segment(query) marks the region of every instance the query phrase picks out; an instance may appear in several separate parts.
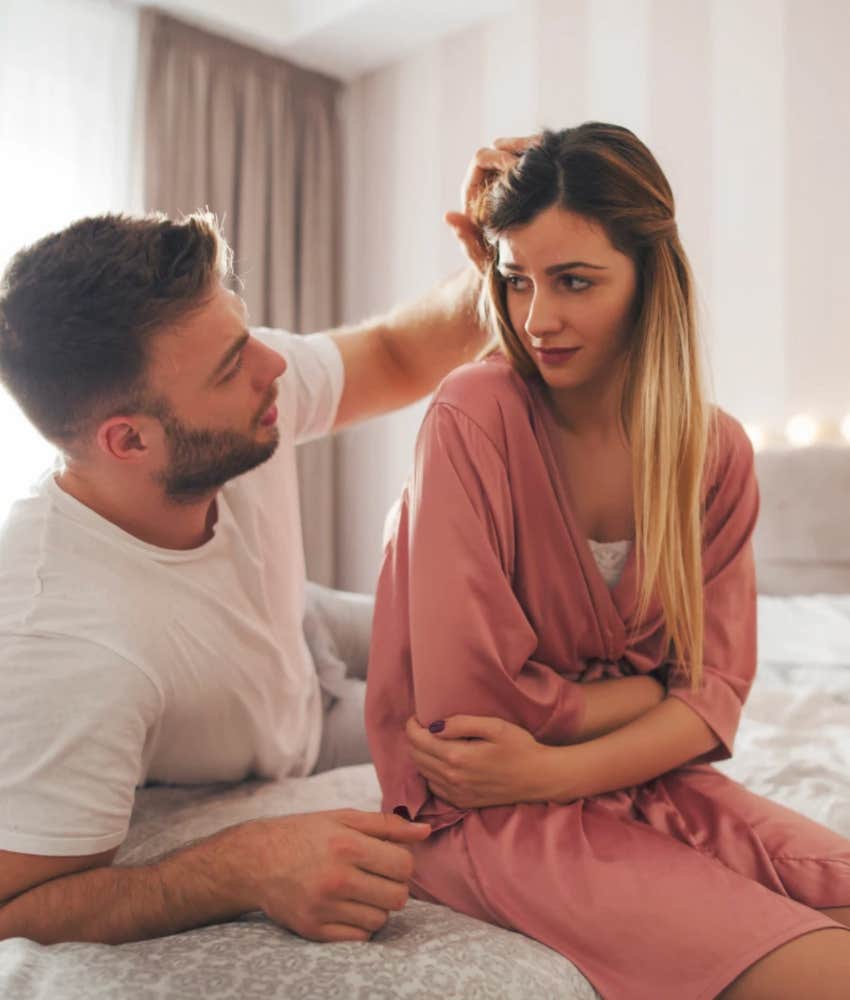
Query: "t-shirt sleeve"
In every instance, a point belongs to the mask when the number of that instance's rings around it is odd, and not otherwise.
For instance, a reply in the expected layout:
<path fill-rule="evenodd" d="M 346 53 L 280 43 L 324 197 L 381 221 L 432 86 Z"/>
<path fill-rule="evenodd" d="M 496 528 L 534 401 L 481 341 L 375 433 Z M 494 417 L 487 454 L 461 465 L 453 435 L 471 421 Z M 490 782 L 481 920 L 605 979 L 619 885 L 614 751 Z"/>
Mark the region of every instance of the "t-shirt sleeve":
<path fill-rule="evenodd" d="M 60 636 L 0 635 L 0 850 L 51 856 L 72 856 L 99 853 L 120 845 L 127 834 L 136 785 L 140 782 L 147 743 L 159 712 L 160 696 L 149 679 L 135 666 L 96 644 Z"/>
<path fill-rule="evenodd" d="M 752 535 L 757 519 L 759 502 L 752 447 L 743 429 L 728 416 L 723 415 L 716 469 L 709 486 L 705 502 L 703 554 L 704 634 L 703 683 L 697 691 L 692 691 L 687 680 L 673 676 L 668 693 L 688 704 L 712 729 L 721 742 L 704 760 L 716 760 L 730 757 L 743 706 L 755 677 L 757 597 Z"/>
<path fill-rule="evenodd" d="M 298 335 L 278 330 L 259 328 L 251 332 L 266 344 L 281 353 L 287 361 L 287 370 L 281 378 L 281 393 L 292 393 L 294 404 L 294 433 L 296 445 L 328 433 L 333 427 L 341 398 L 345 376 L 341 353 L 329 334 Z"/>

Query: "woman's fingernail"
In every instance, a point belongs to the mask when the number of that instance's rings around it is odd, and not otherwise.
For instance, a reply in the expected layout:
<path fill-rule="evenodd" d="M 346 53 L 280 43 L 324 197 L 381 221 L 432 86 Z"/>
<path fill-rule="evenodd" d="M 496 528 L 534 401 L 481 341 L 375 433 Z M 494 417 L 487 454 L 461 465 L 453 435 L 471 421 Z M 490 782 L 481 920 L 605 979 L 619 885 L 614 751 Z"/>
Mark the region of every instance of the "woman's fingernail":
<path fill-rule="evenodd" d="M 430 733 L 435 734 L 441 732 L 445 727 L 445 721 L 441 720 L 433 722 L 428 726 Z"/>

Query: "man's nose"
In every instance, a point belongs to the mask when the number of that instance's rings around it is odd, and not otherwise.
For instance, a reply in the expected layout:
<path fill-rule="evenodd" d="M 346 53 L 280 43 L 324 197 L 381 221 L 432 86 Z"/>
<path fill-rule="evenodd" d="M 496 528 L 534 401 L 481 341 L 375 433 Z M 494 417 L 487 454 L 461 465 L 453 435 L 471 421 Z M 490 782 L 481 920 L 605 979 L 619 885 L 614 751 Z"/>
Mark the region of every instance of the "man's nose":
<path fill-rule="evenodd" d="M 255 382 L 258 389 L 264 390 L 273 382 L 285 373 L 288 366 L 286 360 L 283 355 L 265 345 L 261 345 L 262 355 L 261 362 L 256 368 Z"/>

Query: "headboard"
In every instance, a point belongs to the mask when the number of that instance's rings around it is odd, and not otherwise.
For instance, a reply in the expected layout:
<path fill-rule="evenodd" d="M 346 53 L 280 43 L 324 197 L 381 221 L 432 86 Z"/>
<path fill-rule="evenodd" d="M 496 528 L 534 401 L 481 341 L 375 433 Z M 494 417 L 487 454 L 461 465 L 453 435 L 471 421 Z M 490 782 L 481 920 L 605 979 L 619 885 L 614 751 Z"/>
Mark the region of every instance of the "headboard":
<path fill-rule="evenodd" d="M 817 445 L 803 448 L 769 449 L 756 452 L 755 462 L 761 497 L 761 508 L 754 540 L 759 592 L 772 595 L 827 593 L 850 593 L 850 447 L 838 445 Z"/>

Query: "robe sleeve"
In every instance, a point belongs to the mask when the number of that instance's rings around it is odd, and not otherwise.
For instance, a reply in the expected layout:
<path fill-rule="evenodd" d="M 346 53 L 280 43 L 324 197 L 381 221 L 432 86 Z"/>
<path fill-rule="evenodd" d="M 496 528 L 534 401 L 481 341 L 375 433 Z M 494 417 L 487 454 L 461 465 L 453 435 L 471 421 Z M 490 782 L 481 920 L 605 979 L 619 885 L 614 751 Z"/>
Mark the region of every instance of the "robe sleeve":
<path fill-rule="evenodd" d="M 514 513 L 507 467 L 498 447 L 472 419 L 452 405 L 438 402 L 431 407 L 420 432 L 410 497 L 409 542 L 409 619 L 414 702 L 417 718 L 423 726 L 457 713 L 497 717 L 519 724 L 542 742 L 563 742 L 578 731 L 586 707 L 581 686 L 534 659 L 537 636 L 515 594 L 512 579 L 514 560 Z"/>
<path fill-rule="evenodd" d="M 756 667 L 756 627 L 757 609 L 755 569 L 751 537 L 757 520 L 759 501 L 752 446 L 740 425 L 722 413 L 717 455 L 705 502 L 703 556 L 704 594 L 704 636 L 703 683 L 697 691 L 690 690 L 688 681 L 678 678 L 671 679 L 668 693 L 689 705 L 713 729 L 721 744 L 702 760 L 726 759 L 731 756 L 742 708 L 754 679 Z"/>

